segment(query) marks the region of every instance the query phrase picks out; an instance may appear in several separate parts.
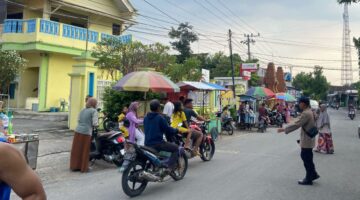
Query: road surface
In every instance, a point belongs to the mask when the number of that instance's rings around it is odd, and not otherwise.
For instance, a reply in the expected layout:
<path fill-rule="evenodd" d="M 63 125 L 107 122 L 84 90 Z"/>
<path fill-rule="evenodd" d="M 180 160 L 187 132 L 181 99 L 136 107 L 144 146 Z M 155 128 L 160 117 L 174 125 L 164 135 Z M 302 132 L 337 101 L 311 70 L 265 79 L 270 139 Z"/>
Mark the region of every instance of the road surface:
<path fill-rule="evenodd" d="M 266 134 L 259 133 L 237 134 L 233 136 L 223 136 L 216 144 L 216 154 L 211 162 L 202 162 L 199 158 L 191 160 L 189 164 L 188 172 L 183 180 L 176 182 L 170 180 L 164 183 L 150 183 L 142 195 L 133 199 L 180 200 L 190 200 L 205 199 L 210 200 L 229 199 L 258 200 L 262 199 L 271 200 L 307 200 L 311 199 L 324 200 L 360 200 L 360 140 L 357 135 L 360 116 L 353 121 L 347 118 L 345 111 L 329 109 L 331 119 L 335 149 L 335 155 L 314 154 L 315 163 L 321 178 L 312 186 L 301 186 L 297 184 L 297 180 L 303 178 L 305 173 L 299 154 L 300 150 L 296 141 L 299 137 L 299 132 L 295 132 L 289 135 L 277 134 L 275 128 L 270 128 Z M 130 199 L 123 192 L 121 186 L 121 177 L 116 168 L 99 162 L 97 167 L 90 173 L 84 174 L 68 172 L 65 167 L 66 175 L 59 177 L 60 170 L 53 169 L 58 173 L 51 175 L 47 174 L 45 186 L 49 200 L 103 200 Z M 67 162 L 69 154 L 65 153 L 61 155 Z M 48 158 L 49 162 L 62 158 Z"/>

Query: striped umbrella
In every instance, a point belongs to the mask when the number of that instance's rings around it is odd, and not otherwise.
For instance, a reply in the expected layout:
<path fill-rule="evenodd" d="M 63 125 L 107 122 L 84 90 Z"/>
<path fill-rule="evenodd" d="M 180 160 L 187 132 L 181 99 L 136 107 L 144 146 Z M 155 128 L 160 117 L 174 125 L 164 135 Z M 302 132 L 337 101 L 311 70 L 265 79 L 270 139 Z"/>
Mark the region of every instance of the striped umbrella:
<path fill-rule="evenodd" d="M 278 100 L 283 100 L 288 102 L 292 102 L 296 101 L 296 98 L 290 94 L 286 93 L 276 93 L 276 97 L 274 97 Z"/>
<path fill-rule="evenodd" d="M 126 75 L 121 79 L 117 82 L 115 86 L 113 86 L 113 89 L 121 91 L 136 91 L 147 92 L 151 91 L 156 92 L 179 92 L 180 88 L 168 78 L 166 76 L 162 75 L 159 73 L 151 71 L 136 71 L 138 72 L 133 72 Z"/>
<path fill-rule="evenodd" d="M 263 87 L 251 87 L 245 94 L 249 96 L 252 96 L 258 98 L 268 98 L 273 97 L 275 96 L 275 92 L 274 94 L 270 89 Z"/>

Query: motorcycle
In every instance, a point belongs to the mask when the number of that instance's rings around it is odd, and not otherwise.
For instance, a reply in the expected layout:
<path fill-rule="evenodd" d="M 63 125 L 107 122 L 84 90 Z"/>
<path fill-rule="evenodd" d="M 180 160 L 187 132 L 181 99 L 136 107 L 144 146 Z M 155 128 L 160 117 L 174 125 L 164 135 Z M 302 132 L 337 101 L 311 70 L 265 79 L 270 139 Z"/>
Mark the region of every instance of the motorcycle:
<path fill-rule="evenodd" d="M 224 120 L 223 118 L 222 126 L 222 130 L 226 131 L 228 135 L 233 135 L 234 131 L 234 127 L 232 123 L 233 123 L 233 119 L 231 118 L 225 118 Z"/>
<path fill-rule="evenodd" d="M 339 110 L 339 104 L 336 104 L 335 107 L 336 110 Z"/>
<path fill-rule="evenodd" d="M 112 117 L 109 113 L 103 111 L 101 117 L 99 117 L 99 121 L 102 125 L 105 131 L 108 132 L 112 131 L 117 130 L 119 129 L 119 125 L 117 120 Z M 99 114 L 101 111 L 101 109 L 99 108 L 97 110 Z"/>
<path fill-rule="evenodd" d="M 266 132 L 267 126 L 268 126 L 269 118 L 266 116 L 267 117 L 263 116 L 261 117 L 260 118 L 258 127 L 258 131 L 262 133 Z"/>
<path fill-rule="evenodd" d="M 282 128 L 284 122 L 283 118 L 284 120 L 284 116 L 280 113 L 276 111 L 272 111 L 274 112 L 270 112 L 269 116 L 270 120 L 270 124 L 272 125 L 276 125 L 278 127 Z"/>
<path fill-rule="evenodd" d="M 100 135 L 98 132 L 97 128 L 95 128 L 94 127 L 91 141 L 91 145 L 89 159 L 90 162 L 93 163 L 97 160 L 101 159 L 109 163 L 115 164 L 115 165 L 119 167 L 123 164 L 124 148 L 125 138 L 123 137 L 121 132 L 113 132 L 115 131 L 105 133 Z"/>
<path fill-rule="evenodd" d="M 355 117 L 355 109 L 351 109 L 350 108 L 349 113 L 348 115 L 351 120 L 353 120 Z"/>
<path fill-rule="evenodd" d="M 144 191 L 147 186 L 148 182 L 166 182 L 165 178 L 169 176 L 176 181 L 183 179 L 186 173 L 188 166 L 188 160 L 183 147 L 179 145 L 179 157 L 176 168 L 172 169 L 168 167 L 169 152 L 158 151 L 150 147 L 144 146 L 139 146 L 136 144 L 128 142 L 127 144 L 129 147 L 125 155 L 125 160 L 124 165 L 126 165 L 122 177 L 122 186 L 124 193 L 130 197 L 134 197 L 140 195 Z"/>
<path fill-rule="evenodd" d="M 208 134 L 207 129 L 207 124 L 206 122 L 198 123 L 193 122 L 190 126 L 190 128 L 200 131 L 203 133 L 203 139 L 199 147 L 199 151 L 201 155 L 200 158 L 204 161 L 209 161 L 213 158 L 215 151 L 215 144 L 211 136 Z M 182 146 L 184 146 L 186 138 L 182 135 L 181 134 L 177 134 L 174 141 L 177 145 Z M 190 149 L 185 149 L 185 153 L 188 158 L 193 158 L 194 156 L 191 151 Z M 190 147 L 191 145 L 191 148 L 194 142 L 194 141 L 191 141 Z"/>

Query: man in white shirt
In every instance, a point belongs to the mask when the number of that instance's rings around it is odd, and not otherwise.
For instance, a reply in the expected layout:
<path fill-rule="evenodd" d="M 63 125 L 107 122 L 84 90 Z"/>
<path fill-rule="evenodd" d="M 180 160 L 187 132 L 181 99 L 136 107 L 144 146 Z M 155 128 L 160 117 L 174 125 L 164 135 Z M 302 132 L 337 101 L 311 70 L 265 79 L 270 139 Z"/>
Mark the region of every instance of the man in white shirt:
<path fill-rule="evenodd" d="M 165 115 L 169 117 L 170 119 L 173 113 L 174 108 L 174 104 L 171 102 L 170 102 L 168 98 L 164 98 L 163 101 L 166 102 L 164 106 L 163 113 Z"/>

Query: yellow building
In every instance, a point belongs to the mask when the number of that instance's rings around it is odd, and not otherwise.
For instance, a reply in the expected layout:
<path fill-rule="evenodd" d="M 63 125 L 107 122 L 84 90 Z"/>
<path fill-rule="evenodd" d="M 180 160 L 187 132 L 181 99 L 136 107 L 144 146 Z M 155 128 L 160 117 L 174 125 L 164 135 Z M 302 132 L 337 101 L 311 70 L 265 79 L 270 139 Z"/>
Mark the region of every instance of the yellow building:
<path fill-rule="evenodd" d="M 91 58 L 91 49 L 100 41 L 105 38 L 114 37 L 125 42 L 131 42 L 131 35 L 120 35 L 124 30 L 133 23 L 131 19 L 135 13 L 135 10 L 128 0 L 10 0 L 1 2 L 6 10 L 0 10 L 0 31 L 2 30 L 0 37 L 2 49 L 19 51 L 22 57 L 28 60 L 25 68 L 19 77 L 10 87 L 11 103 L 12 108 L 23 108 L 30 109 L 38 107 L 38 111 L 48 111 L 53 107 L 60 107 L 61 100 L 74 107 L 84 107 L 84 98 L 77 102 L 76 98 L 82 98 L 87 95 L 98 96 L 101 91 L 101 87 L 108 85 L 107 75 L 99 71 L 94 65 L 95 60 Z M 1 21 L 1 15 L 5 16 L 5 20 Z"/>

